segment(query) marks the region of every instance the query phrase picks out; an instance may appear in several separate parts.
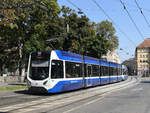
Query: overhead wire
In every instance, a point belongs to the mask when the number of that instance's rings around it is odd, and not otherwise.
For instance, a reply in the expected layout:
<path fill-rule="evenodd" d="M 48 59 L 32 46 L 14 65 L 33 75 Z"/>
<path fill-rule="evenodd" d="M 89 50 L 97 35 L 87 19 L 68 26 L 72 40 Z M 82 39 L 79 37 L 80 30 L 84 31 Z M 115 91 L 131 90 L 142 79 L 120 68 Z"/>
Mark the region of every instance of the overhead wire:
<path fill-rule="evenodd" d="M 120 2 L 123 6 L 124 10 L 126 11 L 128 16 L 135 27 L 140 36 L 141 36 L 142 40 L 145 40 L 143 35 L 136 24 L 131 15 L 127 9 L 123 1 L 121 0 L 120 1 Z"/>
<path fill-rule="evenodd" d="M 92 0 L 100 9 L 108 19 L 110 19 L 112 22 L 119 30 L 129 41 L 130 42 L 136 47 L 136 45 L 134 41 L 130 39 L 126 33 L 116 24 L 113 20 L 105 11 L 95 0 Z M 81 9 L 75 4 L 69 0 L 67 0 L 68 2 L 69 3 L 79 10 L 83 12 L 84 15 L 87 15 L 81 10 L 83 9 Z"/>
<path fill-rule="evenodd" d="M 134 41 L 130 39 L 128 35 L 120 28 L 118 24 L 116 24 L 113 20 L 106 12 L 95 0 L 92 0 L 97 6 L 104 14 L 108 19 L 112 21 L 112 22 L 124 36 L 136 47 L 136 45 Z"/>
<path fill-rule="evenodd" d="M 136 47 L 136 45 L 134 41 L 130 39 L 126 33 L 120 28 L 118 24 L 116 24 L 113 20 L 106 12 L 95 0 L 92 0 L 97 6 L 104 14 L 108 19 L 112 21 L 112 22 L 118 29 L 125 37 L 126 38 L 128 39 L 130 43 L 132 43 L 133 46 Z"/>
<path fill-rule="evenodd" d="M 143 12 L 141 7 L 139 5 L 137 1 L 138 0 L 135 0 L 135 2 L 137 6 L 140 11 L 140 12 L 144 18 L 144 19 L 147 24 L 149 28 L 150 26 L 150 25 L 146 17 Z"/>
<path fill-rule="evenodd" d="M 131 6 L 132 7 L 136 8 L 138 7 L 134 5 L 126 2 L 126 4 Z M 150 9 L 145 8 L 141 7 L 144 11 L 149 12 L 150 12 Z"/>

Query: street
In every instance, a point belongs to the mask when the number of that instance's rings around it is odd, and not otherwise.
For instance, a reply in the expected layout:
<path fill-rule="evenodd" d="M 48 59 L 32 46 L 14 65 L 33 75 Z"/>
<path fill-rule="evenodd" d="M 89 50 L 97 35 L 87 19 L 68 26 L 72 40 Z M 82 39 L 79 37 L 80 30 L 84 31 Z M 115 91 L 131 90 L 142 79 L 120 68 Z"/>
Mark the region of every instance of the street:
<path fill-rule="evenodd" d="M 37 112 L 52 112 L 56 113 L 67 112 L 76 112 L 76 109 L 82 107 L 80 108 L 85 108 L 82 106 L 86 106 L 92 104 L 93 104 L 98 101 L 105 97 L 106 94 L 108 93 L 108 94 L 113 91 L 114 92 L 115 90 L 125 88 L 133 84 L 137 84 L 136 79 L 129 78 L 128 80 L 114 84 L 107 85 L 103 86 L 99 86 L 94 88 L 91 88 L 80 90 L 69 92 L 57 94 L 36 94 L 38 95 L 29 94 L 26 90 L 22 91 L 6 92 L 1 92 L 0 95 L 0 99 L 3 101 L 0 101 L 0 112 L 27 112 L 31 111 L 36 113 Z"/>
<path fill-rule="evenodd" d="M 82 103 L 80 104 L 79 102 L 78 106 L 72 106 L 71 108 L 64 111 L 62 112 L 65 113 L 150 113 L 150 79 L 145 79 L 147 80 L 142 80 L 139 84 L 129 88 L 118 91 L 108 94 L 101 96 L 93 98 L 95 99 L 90 100 L 83 104 Z M 58 109 L 54 111 L 57 113 Z M 62 108 L 60 109 L 64 109 L 66 108 Z M 51 113 L 50 111 L 47 113 Z"/>
<path fill-rule="evenodd" d="M 25 112 L 40 113 L 150 113 L 150 101 L 149 97 L 150 93 L 150 78 L 143 78 L 140 83 L 135 83 L 135 85 L 132 85 L 127 87 L 116 89 L 113 91 L 97 94 L 94 96 L 86 96 L 91 94 L 90 93 L 86 94 L 85 95 L 85 91 L 89 91 L 93 92 L 99 88 L 97 87 L 84 90 L 66 93 L 53 95 L 38 95 L 20 94 L 15 98 L 21 98 L 19 99 L 23 101 L 19 106 L 23 106 L 25 106 L 14 110 L 9 111 L 13 113 L 18 112 Z M 6 110 L 6 108 L 10 109 L 13 107 L 7 106 L 9 107 L 4 107 L 5 109 L 3 110 Z M 28 105 L 24 102 L 31 102 Z M 14 109 L 15 107 L 17 108 L 18 106 L 14 106 L 12 102 Z M 26 101 L 21 99 L 27 99 Z M 2 100 L 0 103 L 1 103 L 2 106 Z M 1 111 L 3 108 L 0 109 Z M 34 101 L 32 100 L 36 100 L 36 101 Z M 41 100 L 39 101 L 37 101 L 37 100 Z M 35 103 L 34 104 L 34 105 L 31 104 Z"/>
<path fill-rule="evenodd" d="M 0 5 L 0 113 L 150 113 L 150 31 L 150 15 L 149 17 L 150 10 L 149 6 L 150 0 L 141 1 L 139 0 L 87 0 L 1 0 Z"/>

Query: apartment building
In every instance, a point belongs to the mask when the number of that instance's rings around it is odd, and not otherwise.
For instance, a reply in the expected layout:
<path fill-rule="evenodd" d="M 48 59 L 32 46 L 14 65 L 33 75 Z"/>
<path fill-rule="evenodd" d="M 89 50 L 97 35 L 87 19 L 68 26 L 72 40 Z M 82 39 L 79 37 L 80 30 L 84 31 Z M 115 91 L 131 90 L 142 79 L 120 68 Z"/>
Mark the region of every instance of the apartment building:
<path fill-rule="evenodd" d="M 137 75 L 137 67 L 135 66 L 137 66 L 136 62 L 136 58 L 130 58 L 124 61 L 123 62 L 122 64 L 127 66 L 128 70 L 128 74 L 131 75 Z"/>
<path fill-rule="evenodd" d="M 108 51 L 107 54 L 102 56 L 102 59 L 104 59 L 111 62 L 120 63 L 120 58 L 116 50 L 112 51 Z"/>
<path fill-rule="evenodd" d="M 138 74 L 142 74 L 146 75 L 144 76 L 149 75 L 150 63 L 150 38 L 145 39 L 141 44 L 140 44 L 136 47 L 136 51 L 134 52 L 136 52 L 136 56 L 137 68 L 137 74 L 140 75 Z"/>

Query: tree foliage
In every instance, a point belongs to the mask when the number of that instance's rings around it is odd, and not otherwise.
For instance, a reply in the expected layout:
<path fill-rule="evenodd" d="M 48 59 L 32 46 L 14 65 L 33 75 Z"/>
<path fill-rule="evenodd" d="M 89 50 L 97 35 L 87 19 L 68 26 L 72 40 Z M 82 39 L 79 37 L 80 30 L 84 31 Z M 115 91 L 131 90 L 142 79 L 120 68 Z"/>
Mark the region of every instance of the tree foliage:
<path fill-rule="evenodd" d="M 118 38 L 119 37 L 115 36 L 115 32 L 116 32 L 114 27 L 113 27 L 112 23 L 106 20 L 107 21 L 103 21 L 97 24 L 96 27 L 97 34 L 101 37 L 106 39 L 108 42 L 106 43 L 108 47 L 108 50 L 111 50 L 112 52 L 112 50 L 117 48 L 119 44 L 118 39 Z"/>
<path fill-rule="evenodd" d="M 16 59 L 16 61 L 19 61 L 19 59 L 24 62 L 25 57 L 30 53 L 28 52 L 39 50 L 45 50 L 46 47 L 45 40 L 49 38 L 52 34 L 48 31 L 50 27 L 53 28 L 50 22 L 55 20 L 60 12 L 60 9 L 56 1 L 57 0 L 2 0 L 1 4 L 0 5 L 0 37 L 1 37 L 0 41 L 1 49 L 0 47 L 0 52 L 5 54 L 0 55 L 0 59 L 1 69 L 2 71 L 3 64 L 7 65 L 6 61 L 8 61 L 8 64 Z M 24 56 L 20 59 L 19 51 L 21 46 L 22 46 L 22 53 L 20 53 Z M 11 56 L 15 56 L 15 58 L 13 57 L 14 58 L 9 57 L 9 59 L 3 61 L 3 58 L 7 58 L 11 53 Z M 55 32 L 55 29 L 51 29 L 53 33 Z M 12 48 L 15 48 L 13 52 Z"/>
<path fill-rule="evenodd" d="M 102 21 L 101 23 L 95 24 L 94 22 L 90 22 L 89 18 L 84 15 L 82 11 L 76 12 L 68 7 L 63 6 L 61 10 L 56 0 L 2 0 L 0 7 L 0 72 L 2 71 L 2 67 L 10 68 L 9 64 L 15 65 L 18 69 L 18 63 L 25 64 L 26 60 L 28 56 L 31 51 L 41 51 L 51 49 L 56 49 L 68 51 L 99 58 L 109 50 L 114 49 L 118 47 L 118 38 L 115 34 L 115 29 L 109 21 Z M 46 39 L 47 40 L 52 38 L 57 38 L 57 40 L 51 42 L 51 45 L 46 43 Z M 69 26 L 69 32 L 67 32 L 67 26 Z M 20 57 L 20 49 L 22 55 Z"/>

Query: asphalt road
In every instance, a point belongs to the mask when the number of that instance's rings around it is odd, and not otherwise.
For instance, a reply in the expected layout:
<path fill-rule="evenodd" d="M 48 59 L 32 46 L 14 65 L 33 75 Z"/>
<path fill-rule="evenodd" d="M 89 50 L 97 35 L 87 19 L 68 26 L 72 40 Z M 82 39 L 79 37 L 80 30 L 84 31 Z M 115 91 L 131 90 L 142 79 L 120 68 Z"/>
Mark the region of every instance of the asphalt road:
<path fill-rule="evenodd" d="M 13 113 L 20 112 L 24 112 L 41 113 L 91 113 L 129 113 L 131 112 L 125 111 L 126 112 L 118 111 L 112 111 L 115 110 L 122 110 L 120 109 L 125 107 L 123 106 L 126 102 L 127 101 L 123 101 L 127 99 L 128 101 L 133 98 L 138 97 L 133 95 L 128 96 L 126 95 L 131 94 L 135 92 L 140 91 L 146 88 L 144 85 L 148 84 L 148 80 L 143 82 L 138 85 L 131 88 L 126 89 L 119 91 L 120 90 L 113 92 L 115 93 L 110 93 L 111 89 L 113 91 L 117 88 L 114 88 L 120 86 L 124 88 L 129 82 L 128 81 L 134 82 L 136 80 L 130 79 L 129 80 L 115 84 L 108 85 L 104 86 L 98 86 L 98 87 L 81 90 L 59 94 L 51 95 L 34 95 L 30 94 L 25 91 L 6 92 L 0 93 L 0 112 L 8 112 L 8 111 Z M 143 88 L 138 88 L 139 86 L 143 86 Z M 141 112 L 137 112 L 138 113 L 143 113 Z M 109 93 L 105 92 L 109 91 Z M 132 112 L 132 113 L 136 113 L 136 112 Z M 127 92 L 130 91 L 131 93 Z M 142 112 L 144 113 L 146 113 L 146 112 Z"/>
<path fill-rule="evenodd" d="M 89 98 L 85 100 L 65 106 L 55 109 L 52 111 L 48 109 L 47 110 L 45 113 L 150 113 L 150 78 L 148 79 L 144 79 L 138 84 L 132 87 L 120 90 L 107 94 L 97 96 Z"/>

